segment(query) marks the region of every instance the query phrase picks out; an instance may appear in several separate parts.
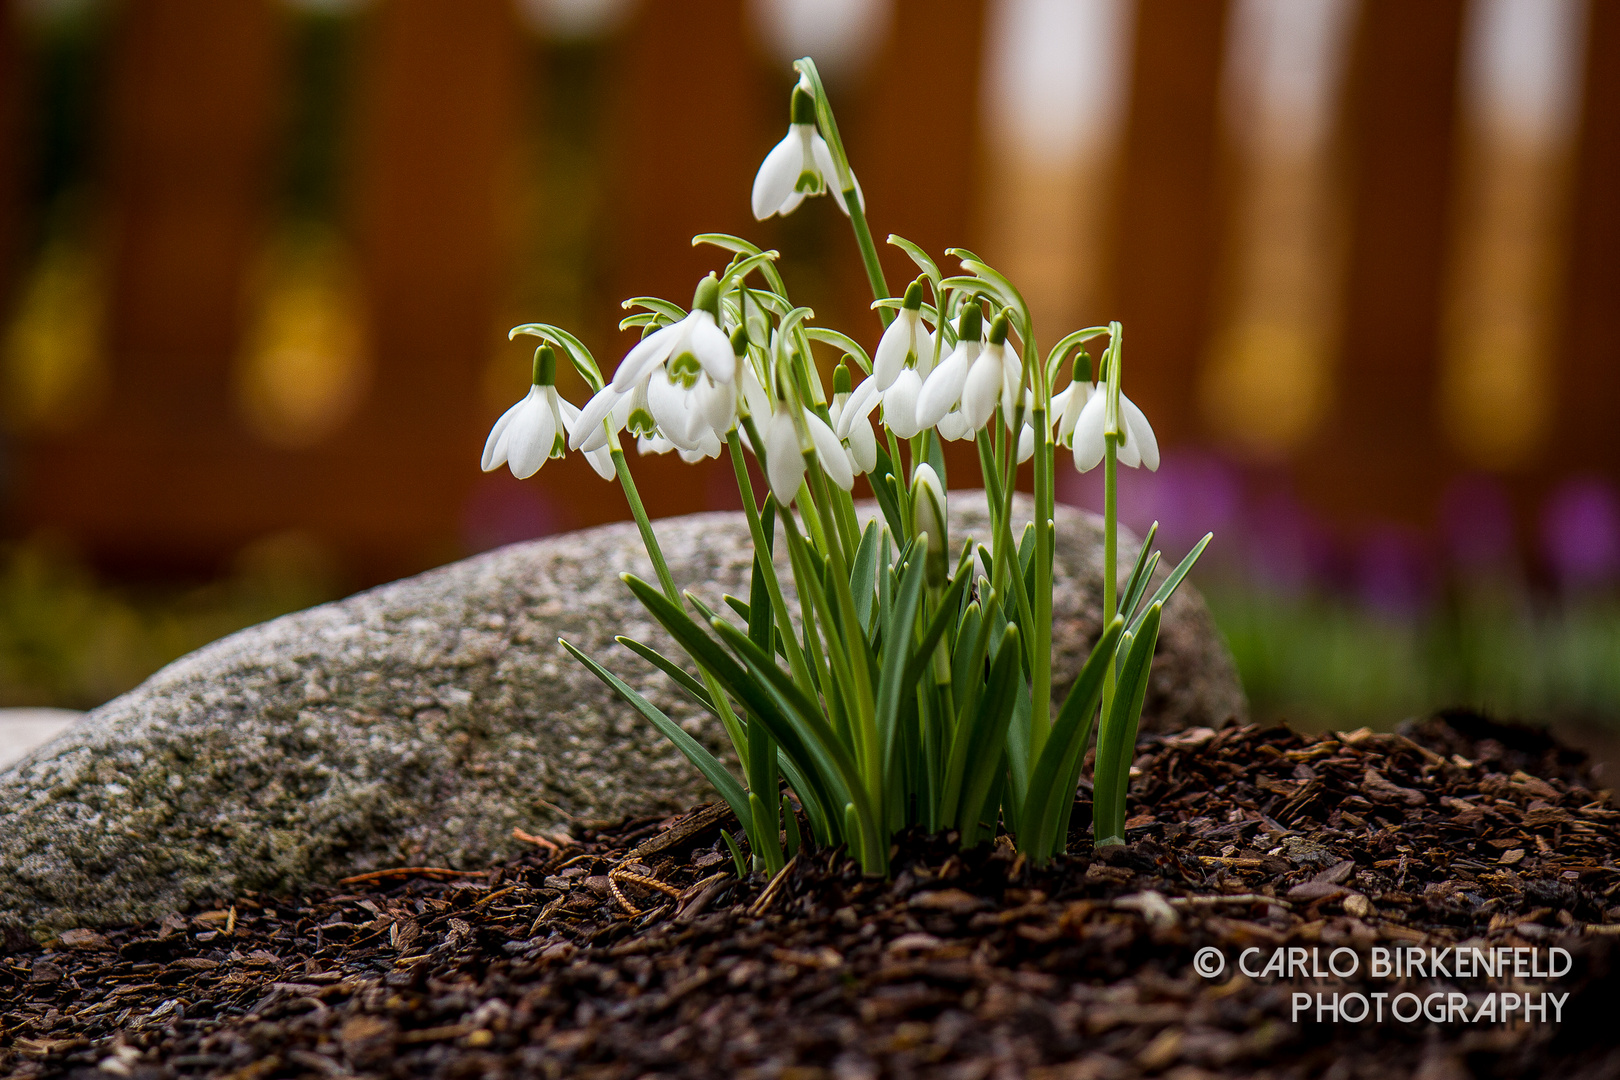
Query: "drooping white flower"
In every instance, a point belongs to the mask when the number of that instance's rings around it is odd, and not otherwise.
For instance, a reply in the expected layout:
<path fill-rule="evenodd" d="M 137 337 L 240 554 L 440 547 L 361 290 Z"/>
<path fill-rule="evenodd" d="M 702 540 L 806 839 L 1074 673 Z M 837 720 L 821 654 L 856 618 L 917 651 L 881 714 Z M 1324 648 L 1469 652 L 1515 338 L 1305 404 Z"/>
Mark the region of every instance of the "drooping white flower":
<path fill-rule="evenodd" d="M 844 443 L 850 464 L 856 474 L 870 473 L 877 465 L 877 447 L 875 434 L 867 417 L 879 400 L 874 378 L 867 378 L 853 392 L 850 387 L 851 377 L 848 366 L 841 361 L 834 373 L 834 394 L 829 409 L 831 425 L 837 438 Z"/>
<path fill-rule="evenodd" d="M 1073 454 L 1076 470 L 1083 472 L 1088 471 L 1102 462 L 1106 452 L 1104 432 L 1107 392 L 1106 384 L 1099 384 L 1084 405 L 1076 421 L 1073 434 Z M 1150 471 L 1156 471 L 1160 462 L 1158 446 L 1151 426 L 1142 411 L 1121 392 L 1119 399 L 1120 418 L 1125 429 L 1123 441 L 1118 445 L 1118 463 L 1131 467 L 1145 466 Z"/>
<path fill-rule="evenodd" d="M 970 422 L 966 413 L 961 409 L 956 409 L 944 415 L 935 426 L 935 430 L 940 437 L 948 441 L 955 441 L 973 437 L 976 430 Z"/>
<path fill-rule="evenodd" d="M 665 382 L 688 392 L 703 378 L 735 395 L 736 358 L 731 341 L 719 325 L 719 284 L 712 273 L 697 284 L 691 312 L 681 320 L 647 335 L 624 356 L 608 385 L 591 398 L 581 412 L 580 422 L 568 440 L 571 449 L 591 451 L 609 438 L 603 422 L 617 417 L 627 396 L 654 394 L 666 418 L 679 414 L 680 422 L 663 434 L 679 445 L 691 445 L 702 434 L 689 415 L 699 408 L 683 398 L 678 402 L 668 394 L 668 387 L 653 377 L 660 369 Z M 631 421 L 640 406 L 632 404 L 620 424 L 629 422 L 633 433 L 642 434 Z M 656 424 L 665 421 L 652 412 Z"/>
<path fill-rule="evenodd" d="M 933 352 L 933 336 L 922 321 L 920 311 L 922 300 L 921 277 L 908 287 L 904 296 L 903 305 L 883 334 L 873 358 L 873 375 L 878 390 L 886 391 L 906 366 L 920 364 L 925 355 L 931 365 Z"/>
<path fill-rule="evenodd" d="M 1071 380 L 1063 391 L 1053 395 L 1048 415 L 1048 422 L 1056 424 L 1056 442 L 1068 446 L 1072 445 L 1074 432 L 1079 415 L 1095 390 L 1091 357 L 1082 349 L 1075 358 Z"/>
<path fill-rule="evenodd" d="M 804 409 L 804 417 L 818 462 L 828 478 L 845 491 L 852 490 L 854 482 L 854 475 L 851 463 L 843 445 L 832 428 L 820 416 L 808 409 Z"/>
<path fill-rule="evenodd" d="M 481 459 L 482 471 L 493 471 L 506 463 L 516 478 L 525 479 L 535 474 L 549 458 L 563 456 L 564 424 L 561 403 L 554 384 L 556 359 L 554 349 L 544 344 L 536 352 L 533 382 L 526 396 L 507 410 L 496 422 L 486 440 Z"/>
<path fill-rule="evenodd" d="M 960 407 L 970 431 L 976 432 L 983 428 L 995 411 L 998 402 L 1002 403 L 1007 426 L 1011 427 L 1022 376 L 1021 364 L 1007 341 L 1009 322 L 1007 313 L 1002 311 L 994 320 L 987 343 L 972 363 L 962 386 Z"/>
<path fill-rule="evenodd" d="M 615 470 L 610 451 L 604 440 L 603 444 L 584 453 L 586 460 L 602 479 L 611 480 L 615 478 Z M 566 433 L 571 436 L 578 423 L 581 411 L 565 400 L 560 400 L 562 420 Z"/>
<path fill-rule="evenodd" d="M 932 428 L 946 415 L 958 406 L 970 368 L 982 350 L 982 310 L 975 299 L 964 305 L 958 320 L 958 340 L 955 348 L 927 377 L 917 398 L 916 421 L 919 428 Z"/>
<path fill-rule="evenodd" d="M 917 401 L 923 387 L 923 377 L 917 368 L 908 367 L 901 371 L 892 384 L 882 393 L 883 421 L 899 438 L 910 439 L 919 434 L 926 426 L 919 422 L 917 415 Z"/>
<path fill-rule="evenodd" d="M 792 503 L 802 482 L 805 466 L 793 420 L 784 402 L 770 414 L 762 434 L 765 443 L 767 476 L 771 490 L 778 505 L 785 507 Z"/>
<path fill-rule="evenodd" d="M 785 216 L 797 208 L 805 197 L 830 191 L 841 210 L 849 214 L 845 196 L 837 182 L 836 167 L 829 148 L 817 128 L 813 92 L 803 79 L 791 93 L 790 126 L 787 135 L 767 154 L 756 175 L 751 194 L 752 211 L 758 221 L 777 214 Z M 858 180 L 851 174 L 860 206 L 864 210 L 864 199 Z"/>

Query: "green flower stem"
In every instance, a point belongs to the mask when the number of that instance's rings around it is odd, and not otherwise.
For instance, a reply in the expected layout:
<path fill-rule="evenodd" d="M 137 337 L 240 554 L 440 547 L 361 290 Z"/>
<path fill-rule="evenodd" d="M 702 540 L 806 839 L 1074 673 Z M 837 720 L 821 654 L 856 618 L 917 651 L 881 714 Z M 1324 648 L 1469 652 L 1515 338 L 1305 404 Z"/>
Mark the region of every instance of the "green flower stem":
<path fill-rule="evenodd" d="M 667 598 L 678 605 L 682 602 L 628 467 L 623 450 L 618 446 L 616 437 L 610 455 L 614 464 L 616 474 L 655 570 L 656 575 Z"/>
<path fill-rule="evenodd" d="M 853 664 L 849 664 L 850 645 L 859 640 L 865 642 L 865 632 L 856 619 L 853 597 L 850 587 L 849 561 L 840 551 L 832 550 L 827 553 L 836 589 L 842 625 L 834 627 L 829 618 L 829 639 L 835 628 L 847 644 L 839 651 L 845 662 L 845 677 L 852 677 L 849 684 L 855 695 L 853 714 L 856 722 L 875 747 L 877 741 L 875 726 L 875 697 L 868 667 L 863 657 L 856 657 Z M 812 460 L 814 454 L 807 454 L 808 473 L 818 495 L 818 505 L 825 507 L 837 497 L 830 492 L 822 468 Z"/>
<path fill-rule="evenodd" d="M 674 604 L 684 607 L 626 461 L 624 453 L 615 435 L 610 453 L 616 473 L 666 597 Z M 746 774 L 748 769 L 748 740 L 745 727 L 735 713 L 718 680 L 699 662 L 698 668 L 706 690 L 719 715 Z"/>
<path fill-rule="evenodd" d="M 837 175 L 834 179 L 843 195 L 874 299 L 881 300 L 891 296 L 857 190 L 855 181 L 831 106 L 813 59 L 805 57 L 795 62 L 794 68 L 811 81 L 816 100 L 818 123 L 834 162 Z M 896 315 L 888 308 L 878 308 L 881 324 L 886 328 Z"/>
<path fill-rule="evenodd" d="M 1033 417 L 1036 444 L 1034 457 L 1035 553 L 1034 621 L 1031 630 L 1034 659 L 1032 676 L 1031 760 L 1038 760 L 1050 729 L 1052 594 L 1052 536 L 1048 523 L 1054 519 L 1050 484 L 1051 460 L 1047 440 L 1047 414 L 1038 397 Z"/>
<path fill-rule="evenodd" d="M 860 201 L 852 186 L 844 189 L 846 204 L 849 208 L 851 224 L 869 282 L 875 299 L 882 299 L 890 295 L 875 245 Z M 879 307 L 878 311 L 881 323 L 886 328 L 896 315 L 888 308 Z M 837 153 L 842 154 L 841 145 Z"/>
<path fill-rule="evenodd" d="M 813 695 L 814 686 L 786 605 L 773 561 L 763 556 L 770 551 L 756 504 L 741 445 L 734 428 L 728 435 L 727 440 L 756 553 L 760 558 L 768 593 L 773 606 L 773 614 L 794 680 L 807 695 Z M 749 416 L 744 422 L 754 447 L 760 445 L 753 420 Z"/>
<path fill-rule="evenodd" d="M 1113 617 L 1118 605 L 1117 594 L 1117 436 L 1105 433 L 1105 520 L 1103 584 L 1103 610 L 1105 623 Z M 1109 664 L 1105 670 L 1101 702 L 1101 717 L 1109 717 L 1115 690 L 1116 664 Z"/>

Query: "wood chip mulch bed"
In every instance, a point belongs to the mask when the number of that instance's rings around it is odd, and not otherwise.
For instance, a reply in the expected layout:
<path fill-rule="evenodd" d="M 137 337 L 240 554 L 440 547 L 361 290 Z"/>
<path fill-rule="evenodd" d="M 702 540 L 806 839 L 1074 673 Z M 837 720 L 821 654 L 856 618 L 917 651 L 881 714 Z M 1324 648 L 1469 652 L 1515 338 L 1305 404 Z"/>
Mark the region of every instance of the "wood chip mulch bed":
<path fill-rule="evenodd" d="M 958 854 L 947 837 L 902 837 L 892 882 L 866 880 L 837 852 L 803 852 L 778 879 L 737 881 L 718 830 L 736 823 L 717 809 L 579 833 L 477 874 L 428 869 L 378 874 L 297 896 L 239 895 L 143 926 L 69 932 L 39 947 L 14 938 L 0 961 L 0 1075 L 23 1077 L 784 1077 L 1108 1078 L 1557 1076 L 1562 1080 L 1620 1076 L 1620 813 L 1573 753 L 1538 733 L 1458 713 L 1407 726 L 1402 734 L 1311 735 L 1253 727 L 1145 739 L 1138 759 L 1128 846 L 1034 868 L 1002 844 Z M 1399 981 L 1366 973 L 1371 950 L 1459 945 L 1569 950 L 1573 970 L 1554 978 L 1465 978 L 1426 971 Z M 1466 995 L 1467 1009 L 1441 1008 L 1442 1021 L 1294 1019 L 1294 993 Z M 1315 964 L 1340 945 L 1357 951 L 1361 970 L 1347 979 L 1236 974 L 1240 950 L 1304 949 Z M 1473 1021 L 1486 994 L 1565 993 L 1556 1020 Z M 1202 978 L 1193 958 L 1212 945 L 1228 959 L 1221 976 Z M 1089 794 L 1082 790 L 1076 829 L 1089 829 Z M 1070 850 L 1089 852 L 1089 839 L 1077 831 Z"/>

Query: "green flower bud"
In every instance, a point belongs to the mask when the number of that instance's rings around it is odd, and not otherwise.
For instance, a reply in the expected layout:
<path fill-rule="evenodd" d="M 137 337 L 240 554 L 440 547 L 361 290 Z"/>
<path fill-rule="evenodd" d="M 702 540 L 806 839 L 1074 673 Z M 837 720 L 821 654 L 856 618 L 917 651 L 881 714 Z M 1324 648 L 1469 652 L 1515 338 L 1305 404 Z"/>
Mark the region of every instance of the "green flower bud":
<path fill-rule="evenodd" d="M 925 572 L 928 585 L 933 588 L 943 587 L 947 576 L 947 554 L 946 495 L 937 474 L 927 463 L 920 463 L 916 468 L 911 488 L 916 533 L 927 537 Z"/>
<path fill-rule="evenodd" d="M 730 339 L 734 354 L 740 357 L 746 353 L 748 345 L 748 334 L 745 326 L 739 325 L 733 332 Z"/>
<path fill-rule="evenodd" d="M 833 394 L 849 394 L 852 390 L 852 382 L 851 373 L 846 360 L 840 360 L 834 371 L 833 378 Z"/>
<path fill-rule="evenodd" d="M 1075 381 L 1096 382 L 1096 377 L 1093 359 L 1083 347 L 1075 356 L 1072 373 L 1072 377 Z"/>
<path fill-rule="evenodd" d="M 925 278 L 920 276 L 907 287 L 903 300 L 903 306 L 905 310 L 914 311 L 920 311 L 923 297 L 923 283 Z"/>
<path fill-rule="evenodd" d="M 958 340 L 965 341 L 978 341 L 982 336 L 983 314 L 980 304 L 976 298 L 964 304 L 960 311 L 958 321 Z"/>
<path fill-rule="evenodd" d="M 995 318 L 992 323 L 989 335 L 989 344 L 1002 345 L 1007 339 L 1010 323 L 1009 313 L 1004 308 Z"/>
<path fill-rule="evenodd" d="M 720 317 L 720 292 L 716 275 L 712 272 L 699 282 L 695 290 L 692 306 L 693 311 L 703 310 L 708 312 L 718 324 Z"/>
<path fill-rule="evenodd" d="M 551 386 L 555 384 L 556 362 L 556 355 L 554 349 L 549 345 L 541 345 L 536 351 L 533 359 L 532 380 L 533 384 L 539 386 Z"/>

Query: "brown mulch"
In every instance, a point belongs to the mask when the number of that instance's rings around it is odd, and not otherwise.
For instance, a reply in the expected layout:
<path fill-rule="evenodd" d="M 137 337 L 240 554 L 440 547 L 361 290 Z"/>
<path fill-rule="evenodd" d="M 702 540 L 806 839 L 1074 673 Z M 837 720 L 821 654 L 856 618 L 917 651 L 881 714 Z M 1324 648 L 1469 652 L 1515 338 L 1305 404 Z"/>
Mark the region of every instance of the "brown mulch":
<path fill-rule="evenodd" d="M 0 961 L 0 1075 L 170 1077 L 821 1077 L 1080 1078 L 1561 1076 L 1561 1080 L 1620 1076 L 1613 1007 L 1620 1001 L 1620 813 L 1573 753 L 1540 734 L 1455 713 L 1390 734 L 1315 736 L 1254 727 L 1145 739 L 1136 766 L 1128 845 L 1099 858 L 1073 854 L 1037 870 L 1002 844 L 957 854 L 948 837 L 903 836 L 892 882 L 866 880 L 837 852 L 804 852 L 778 880 L 736 880 L 718 830 L 736 823 L 719 809 L 531 841 L 532 852 L 478 874 L 413 867 L 295 896 L 240 895 L 144 926 L 69 932 L 39 949 L 14 939 Z M 1232 971 L 1241 948 L 1357 949 L 1456 945 L 1568 948 L 1574 969 L 1558 980 L 1310 978 L 1248 977 Z M 1294 992 L 1466 992 L 1471 1008 L 1446 1019 L 1352 1023 L 1291 1014 Z M 1485 992 L 1540 990 L 1566 993 L 1557 1022 L 1468 1023 Z M 1192 967 L 1196 950 L 1213 944 L 1230 960 L 1222 976 L 1205 980 Z M 1070 850 L 1088 852 L 1089 800 L 1082 790 Z"/>

